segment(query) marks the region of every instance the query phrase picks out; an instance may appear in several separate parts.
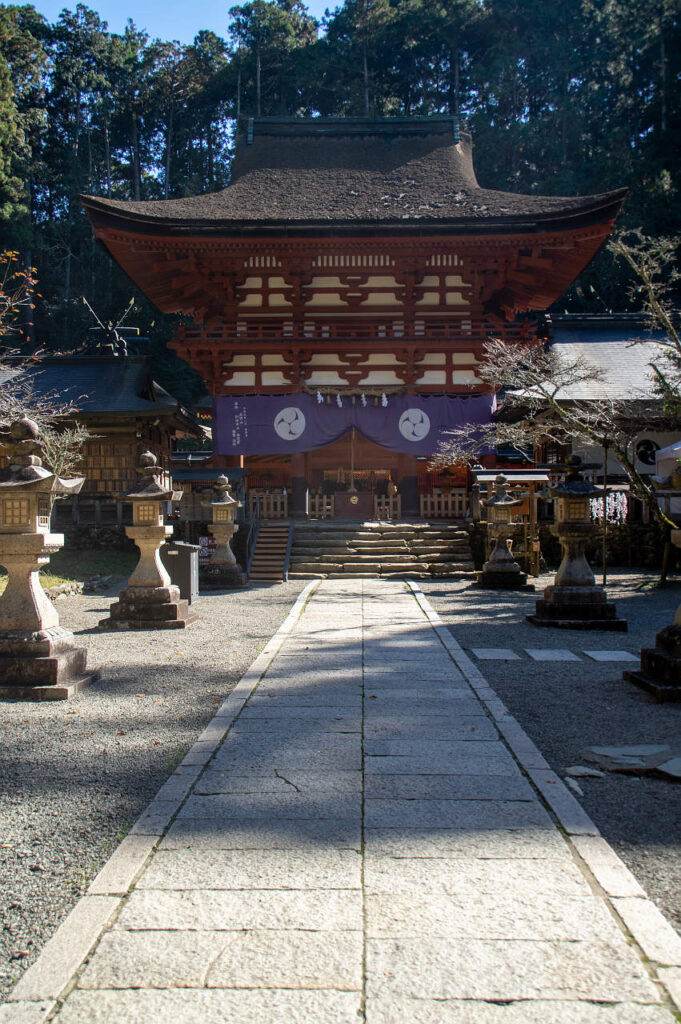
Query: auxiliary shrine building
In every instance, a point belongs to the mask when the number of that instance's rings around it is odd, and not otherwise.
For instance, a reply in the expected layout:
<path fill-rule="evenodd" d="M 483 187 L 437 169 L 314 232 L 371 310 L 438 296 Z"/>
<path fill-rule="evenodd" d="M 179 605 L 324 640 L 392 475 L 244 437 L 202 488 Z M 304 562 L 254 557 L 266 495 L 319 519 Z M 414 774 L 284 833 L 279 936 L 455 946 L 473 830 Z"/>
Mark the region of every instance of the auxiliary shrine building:
<path fill-rule="evenodd" d="M 494 399 L 476 373 L 486 339 L 492 336 L 523 344 L 535 341 L 536 317 L 557 299 L 595 255 L 610 232 L 627 190 L 577 198 L 526 196 L 480 188 L 473 168 L 471 139 L 449 117 L 397 119 L 249 119 L 240 125 L 230 186 L 216 194 L 164 201 L 122 202 L 86 196 L 83 201 L 99 241 L 159 310 L 187 317 L 174 342 L 177 353 L 201 373 L 213 398 L 214 465 L 242 467 L 250 499 L 266 514 L 358 518 L 389 511 L 405 516 L 462 515 L 465 509 L 466 475 L 429 473 L 428 460 L 452 426 L 489 420 Z"/>

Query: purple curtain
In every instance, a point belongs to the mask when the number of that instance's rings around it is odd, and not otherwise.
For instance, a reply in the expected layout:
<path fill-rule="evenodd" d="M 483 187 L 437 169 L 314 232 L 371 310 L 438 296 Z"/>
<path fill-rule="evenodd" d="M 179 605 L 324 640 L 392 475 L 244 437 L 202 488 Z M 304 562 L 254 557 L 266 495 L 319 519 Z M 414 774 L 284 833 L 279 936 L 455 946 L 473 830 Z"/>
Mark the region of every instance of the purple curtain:
<path fill-rule="evenodd" d="M 307 393 L 271 396 L 222 397 L 215 399 L 213 409 L 213 438 L 215 453 L 224 455 L 279 454 L 302 452 L 334 442 L 354 426 L 369 440 L 392 450 L 417 455 L 432 455 L 448 430 L 463 424 L 482 424 L 491 421 L 494 405 L 494 395 L 464 397 L 400 395 L 388 395 L 386 407 L 368 398 L 366 406 L 357 394 L 354 405 L 349 397 L 342 397 L 340 407 L 334 395 L 330 406 Z"/>

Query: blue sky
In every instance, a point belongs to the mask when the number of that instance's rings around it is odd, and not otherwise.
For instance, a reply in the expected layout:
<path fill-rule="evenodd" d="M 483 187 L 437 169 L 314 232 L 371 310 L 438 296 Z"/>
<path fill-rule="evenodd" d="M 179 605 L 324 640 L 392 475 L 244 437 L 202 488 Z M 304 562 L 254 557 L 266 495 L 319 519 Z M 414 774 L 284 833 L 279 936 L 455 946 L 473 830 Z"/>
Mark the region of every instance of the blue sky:
<path fill-rule="evenodd" d="M 117 0 L 93 0 L 86 4 L 97 12 L 109 25 L 109 30 L 121 33 L 128 18 L 132 17 L 137 27 L 146 30 L 153 39 L 157 37 L 167 40 L 176 39 L 184 43 L 190 43 L 200 29 L 209 29 L 223 36 L 227 33 L 228 9 L 238 0 L 203 0 L 199 3 L 183 2 L 176 0 L 138 0 L 134 3 L 125 4 Z M 74 10 L 78 0 L 65 3 L 61 0 L 34 0 L 34 7 L 51 22 L 55 21 L 63 8 Z M 333 9 L 340 4 L 340 0 L 310 0 L 307 7 L 315 17 L 320 19 L 326 7 Z"/>

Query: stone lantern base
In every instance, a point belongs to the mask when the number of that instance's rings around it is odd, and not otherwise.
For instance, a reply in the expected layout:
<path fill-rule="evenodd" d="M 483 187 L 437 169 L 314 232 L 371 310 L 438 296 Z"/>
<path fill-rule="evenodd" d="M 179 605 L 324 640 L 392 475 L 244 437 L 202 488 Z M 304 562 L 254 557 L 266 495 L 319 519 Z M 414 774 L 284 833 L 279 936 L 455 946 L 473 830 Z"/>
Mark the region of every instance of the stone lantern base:
<path fill-rule="evenodd" d="M 657 635 L 655 648 L 641 649 L 641 667 L 639 671 L 626 671 L 623 675 L 624 679 L 650 692 L 659 701 L 681 701 L 681 627 L 676 625 L 664 627 Z"/>
<path fill-rule="evenodd" d="M 116 630 L 181 629 L 197 620 L 198 616 L 190 611 L 188 601 L 180 599 L 179 587 L 173 585 L 160 587 L 129 586 L 121 591 L 118 601 L 111 605 L 109 617 L 99 621 L 100 630 Z"/>
<path fill-rule="evenodd" d="M 536 601 L 536 613 L 525 618 L 534 625 L 568 629 L 591 630 L 627 631 L 627 621 L 617 618 L 615 602 L 607 602 L 606 591 L 600 586 L 576 586 L 555 585 L 545 588 L 542 599 Z"/>
<path fill-rule="evenodd" d="M 487 589 L 524 590 L 534 590 L 534 584 L 527 584 L 527 574 L 522 571 L 519 564 L 513 558 L 510 539 L 500 535 L 497 539 L 489 560 L 484 563 L 482 571 L 477 574 L 477 586 Z"/>
<path fill-rule="evenodd" d="M 487 589 L 524 590 L 529 590 L 534 591 L 534 584 L 527 584 L 527 574 L 521 571 L 519 566 L 516 570 L 506 571 L 500 571 L 494 567 L 489 569 L 485 566 L 482 571 L 477 574 L 477 586 Z"/>
<path fill-rule="evenodd" d="M 87 654 L 86 648 L 75 646 L 73 634 L 60 625 L 33 632 L 21 630 L 3 632 L 0 638 L 0 697 L 7 699 L 36 701 L 68 699 L 100 677 L 100 672 L 86 670 Z"/>
<path fill-rule="evenodd" d="M 238 564 L 217 564 L 212 562 L 199 568 L 200 590 L 212 590 L 240 588 L 247 585 L 247 575 Z"/>

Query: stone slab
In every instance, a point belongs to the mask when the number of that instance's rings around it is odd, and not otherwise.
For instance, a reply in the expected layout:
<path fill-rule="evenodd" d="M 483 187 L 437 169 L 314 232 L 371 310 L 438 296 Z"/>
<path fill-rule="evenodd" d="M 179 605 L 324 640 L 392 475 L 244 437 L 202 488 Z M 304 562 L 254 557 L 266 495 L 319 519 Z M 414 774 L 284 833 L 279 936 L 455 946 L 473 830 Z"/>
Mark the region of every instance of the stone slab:
<path fill-rule="evenodd" d="M 356 930 L 362 925 L 362 896 L 358 890 L 292 890 L 252 890 L 230 891 L 203 890 L 175 891 L 138 890 L 132 893 L 115 923 L 115 929 L 134 930 L 158 929 L 167 931 L 269 929 L 307 929 L 313 931 L 337 931 Z"/>
<path fill-rule="evenodd" d="M 425 775 L 379 775 L 374 774 L 366 776 L 365 787 L 365 795 L 368 800 L 384 799 L 389 800 L 459 800 L 488 801 L 511 800 L 515 801 L 536 799 L 534 792 L 525 779 L 520 776 L 514 777 L 503 776 Z"/>
<path fill-rule="evenodd" d="M 468 755 L 464 753 L 450 754 L 434 751 L 429 757 L 426 749 L 420 756 L 366 756 L 365 761 L 365 771 L 369 774 L 450 774 L 492 776 L 497 775 L 520 775 L 519 770 L 514 760 L 504 751 L 504 756 L 484 756 L 472 753 Z"/>
<path fill-rule="evenodd" d="M 576 799 L 567 789 L 558 776 L 550 770 L 530 769 L 528 774 L 543 796 L 558 819 L 560 823 L 570 835 L 599 835 L 598 830 L 593 822 Z"/>
<path fill-rule="evenodd" d="M 201 796 L 190 796 L 177 816 L 181 820 L 193 818 L 227 821 L 231 818 L 241 819 L 260 818 L 267 820 L 288 819 L 309 819 L 316 820 L 340 818 L 347 821 L 354 820 L 361 821 L 361 801 L 359 795 L 330 793 L 325 795 L 297 793 L 290 785 L 287 792 L 267 793 L 232 793 Z"/>
<path fill-rule="evenodd" d="M 213 964 L 206 977 L 207 987 L 230 988 L 268 988 L 361 990 L 363 973 L 363 936 L 361 931 L 317 932 L 306 930 L 254 930 L 237 934 Z"/>
<path fill-rule="evenodd" d="M 190 848 L 200 850 L 282 850 L 305 851 L 318 846 L 357 850 L 361 848 L 361 829 L 358 823 L 332 819 L 320 821 L 283 819 L 271 822 L 254 819 L 247 820 L 231 819 L 227 825 L 223 822 L 216 823 L 206 819 L 188 819 L 175 821 L 161 842 L 160 850 L 182 850 Z"/>
<path fill-rule="evenodd" d="M 180 800 L 165 800 L 155 799 L 137 819 L 130 830 L 130 835 L 162 835 L 180 806 Z"/>
<path fill-rule="evenodd" d="M 42 1024 L 52 1012 L 56 1004 L 51 999 L 41 1001 L 26 1001 L 0 1004 L 0 1024 Z"/>
<path fill-rule="evenodd" d="M 8 997 L 8 1001 L 37 1001 L 57 998 L 97 941 L 102 930 L 109 922 L 119 905 L 119 898 L 111 896 L 87 895 L 80 900 L 45 945 L 38 959 L 23 975 Z"/>
<path fill-rule="evenodd" d="M 520 660 L 519 655 L 509 648 L 471 648 L 472 652 L 478 660 L 507 661 Z"/>
<path fill-rule="evenodd" d="M 620 939 L 615 943 L 595 942 L 523 941 L 460 939 L 372 939 L 367 942 L 368 996 L 395 995 L 416 998 L 501 1000 L 545 999 L 566 1000 L 587 999 L 597 1002 L 659 1001 L 659 996 L 636 953 Z"/>
<path fill-rule="evenodd" d="M 632 654 L 630 652 L 618 650 L 585 650 L 581 652 L 594 661 L 599 662 L 639 662 L 639 657 Z"/>
<path fill-rule="evenodd" d="M 150 855 L 157 841 L 157 837 L 153 835 L 128 835 L 122 841 L 88 888 L 87 893 L 91 895 L 123 895 L 127 892 Z"/>
<path fill-rule="evenodd" d="M 181 988 L 204 987 L 208 965 L 229 946 L 233 933 L 225 932 L 199 931 L 183 932 L 147 931 L 141 932 L 111 931 L 103 935 L 96 951 L 79 979 L 78 987 L 82 989 Z"/>
<path fill-rule="evenodd" d="M 366 858 L 365 871 L 365 890 L 367 894 L 439 894 L 460 895 L 485 893 L 500 896 L 513 890 L 518 900 L 541 894 L 550 895 L 557 900 L 589 896 L 590 890 L 583 876 L 566 853 L 563 861 L 549 860 L 498 859 L 432 858 L 424 865 L 422 858 L 394 857 L 375 855 Z"/>
<path fill-rule="evenodd" d="M 255 773 L 241 773 L 238 767 L 231 771 L 222 771 L 210 768 L 206 770 L 192 791 L 197 795 L 232 794 L 262 794 L 271 793 L 288 794 L 296 792 L 317 797 L 322 793 L 329 794 L 362 794 L 362 773 L 358 771 L 347 771 L 331 772 L 322 774 L 291 769 L 285 775 L 276 769 L 271 769 L 263 775 Z"/>
<path fill-rule="evenodd" d="M 224 1024 L 227 1020 L 241 1024 L 286 1024 L 308 1020 L 320 1024 L 357 1024 L 361 1000 L 359 994 L 333 991 L 263 989 L 259 990 L 192 989 L 158 990 L 141 989 L 129 991 L 75 991 L 68 1000 L 59 1017 L 59 1024 L 147 1024 L 154 1021 L 171 1021 L 175 1024 Z"/>
<path fill-rule="evenodd" d="M 173 773 L 159 791 L 156 796 L 155 800 L 170 800 L 179 801 L 183 799 L 189 791 L 201 772 L 201 766 L 186 766 L 182 765 L 175 769 Z"/>
<path fill-rule="evenodd" d="M 600 836 L 574 835 L 570 841 L 580 856 L 585 862 L 597 881 L 610 897 L 626 897 L 633 896 L 644 897 L 646 894 L 636 879 L 610 846 Z"/>
<path fill-rule="evenodd" d="M 657 971 L 657 975 L 662 982 L 674 1003 L 678 1011 L 681 1011 L 681 969 L 674 967 L 660 967 Z"/>
<path fill-rule="evenodd" d="M 639 897 L 626 897 L 612 899 L 613 906 L 648 959 L 667 966 L 681 967 L 681 937 L 651 900 Z"/>
<path fill-rule="evenodd" d="M 490 729 L 489 739 L 481 737 L 477 727 L 470 726 L 470 739 L 438 740 L 430 741 L 427 737 L 412 740 L 408 738 L 374 739 L 367 737 L 364 744 L 365 755 L 369 757 L 422 757 L 431 756 L 434 761 L 447 757 L 467 756 L 474 757 L 496 757 L 506 752 L 504 745 L 498 741 L 496 729 L 489 723 Z"/>
<path fill-rule="evenodd" d="M 428 937 L 551 941 L 606 940 L 616 943 L 622 937 L 611 915 L 591 894 L 557 901 L 553 894 L 525 892 L 521 902 L 511 890 L 500 894 L 477 893 L 462 895 L 369 895 L 366 901 L 367 933 L 369 938 L 407 938 Z"/>
<path fill-rule="evenodd" d="M 160 849 L 138 883 L 138 889 L 182 890 L 195 889 L 233 890 L 246 889 L 355 889 L 360 887 L 360 858 L 353 850 L 315 849 L 308 853 L 286 850 L 178 850 Z"/>
<path fill-rule="evenodd" d="M 328 988 L 351 990 L 361 988 L 362 966 L 362 933 L 357 931 L 332 932 L 257 930 L 245 931 L 115 931 L 105 934 L 95 954 L 80 979 L 79 987 L 84 989 L 208 987 L 229 988 Z"/>
<path fill-rule="evenodd" d="M 577 655 L 567 649 L 525 649 L 526 653 L 535 661 L 548 661 L 552 662 L 563 661 L 570 661 L 577 662 L 581 660 Z"/>
<path fill-rule="evenodd" d="M 458 800 L 370 799 L 365 800 L 365 822 L 368 827 L 381 828 L 421 828 L 442 827 L 491 830 L 498 828 L 509 829 L 552 828 L 552 821 L 538 801 L 468 800 Z"/>
<path fill-rule="evenodd" d="M 411 999 L 403 997 L 382 996 L 368 999 L 366 1005 L 366 1024 L 397 1024 L 403 1022 L 411 1024 L 672 1024 L 673 1018 L 667 1009 L 660 1006 L 619 1002 L 611 1005 L 598 1005 L 588 1001 L 574 1000 L 555 1001 L 537 1000 L 497 1004 L 486 1001 L 470 1000 Z"/>
<path fill-rule="evenodd" d="M 496 740 L 498 735 L 493 724 L 482 714 L 477 717 L 468 718 L 454 715 L 444 720 L 431 718 L 419 722 L 405 717 L 401 729 L 391 723 L 386 725 L 381 720 L 369 719 L 366 724 L 365 733 L 365 750 L 369 753 L 374 753 L 372 748 L 375 741 L 384 741 L 391 744 L 408 742 L 449 743 L 459 740 Z"/>

